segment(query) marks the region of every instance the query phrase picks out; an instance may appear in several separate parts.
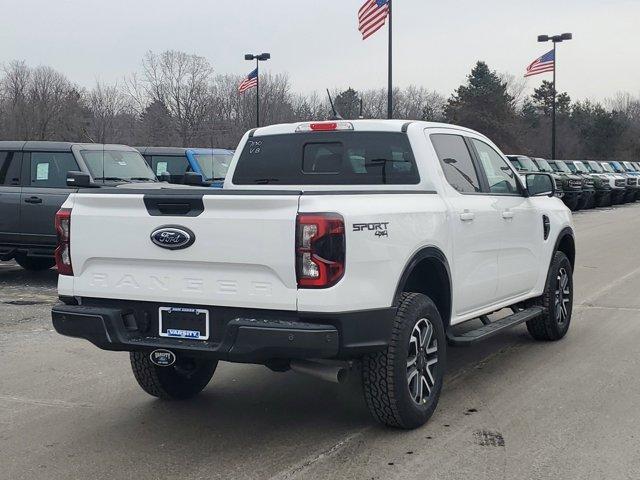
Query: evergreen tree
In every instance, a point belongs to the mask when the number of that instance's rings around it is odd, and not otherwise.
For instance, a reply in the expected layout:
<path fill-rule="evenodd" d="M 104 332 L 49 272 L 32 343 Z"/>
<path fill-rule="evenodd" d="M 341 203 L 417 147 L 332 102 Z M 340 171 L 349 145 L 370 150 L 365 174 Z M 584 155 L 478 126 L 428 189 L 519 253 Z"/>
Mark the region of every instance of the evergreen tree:
<path fill-rule="evenodd" d="M 334 104 L 337 111 L 344 119 L 355 119 L 359 118 L 360 112 L 360 98 L 357 91 L 356 91 L 350 87 L 336 96 Z"/>
<path fill-rule="evenodd" d="M 468 83 L 460 86 L 449 99 L 445 107 L 445 116 L 448 122 L 472 128 L 484 134 L 498 143 L 500 147 L 506 150 L 517 150 L 518 143 L 514 134 L 516 121 L 516 115 L 513 97 L 507 92 L 507 83 L 502 81 L 497 73 L 491 70 L 485 62 L 478 61 L 468 77 Z"/>

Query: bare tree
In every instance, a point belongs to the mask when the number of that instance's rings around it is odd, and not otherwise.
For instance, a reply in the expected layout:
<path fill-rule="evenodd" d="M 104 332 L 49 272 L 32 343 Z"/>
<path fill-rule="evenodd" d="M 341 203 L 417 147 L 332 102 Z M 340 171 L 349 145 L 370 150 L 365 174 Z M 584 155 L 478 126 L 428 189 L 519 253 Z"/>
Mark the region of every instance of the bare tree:
<path fill-rule="evenodd" d="M 174 122 L 177 133 L 183 145 L 189 145 L 199 127 L 206 119 L 209 100 L 208 93 L 213 70 L 205 57 L 169 50 L 158 55 L 150 51 L 144 57 L 142 63 L 142 84 L 149 104 L 159 102 L 166 108 Z"/>
<path fill-rule="evenodd" d="M 130 114 L 131 110 L 127 98 L 120 88 L 117 83 L 109 86 L 98 81 L 94 87 L 88 94 L 87 102 L 90 114 L 89 134 L 96 142 L 103 143 L 108 143 L 117 141 L 122 137 L 122 133 L 120 129 L 122 115 Z"/>

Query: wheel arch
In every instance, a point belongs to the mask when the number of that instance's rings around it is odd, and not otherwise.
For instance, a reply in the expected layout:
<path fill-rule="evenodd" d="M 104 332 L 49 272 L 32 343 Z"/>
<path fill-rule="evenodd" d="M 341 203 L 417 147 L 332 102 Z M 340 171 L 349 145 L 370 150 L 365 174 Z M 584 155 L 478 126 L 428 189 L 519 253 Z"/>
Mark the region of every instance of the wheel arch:
<path fill-rule="evenodd" d="M 408 261 L 399 280 L 394 299 L 394 306 L 398 305 L 401 294 L 405 292 L 420 293 L 427 295 L 433 300 L 442 318 L 445 328 L 449 325 L 451 319 L 452 305 L 452 291 L 451 270 L 446 256 L 438 247 L 429 246 L 421 249 Z"/>
<path fill-rule="evenodd" d="M 565 227 L 560 233 L 557 238 L 553 252 L 562 251 L 568 257 L 572 267 L 572 269 L 575 269 L 575 257 L 576 253 L 575 248 L 575 241 L 573 229 L 569 227 Z"/>

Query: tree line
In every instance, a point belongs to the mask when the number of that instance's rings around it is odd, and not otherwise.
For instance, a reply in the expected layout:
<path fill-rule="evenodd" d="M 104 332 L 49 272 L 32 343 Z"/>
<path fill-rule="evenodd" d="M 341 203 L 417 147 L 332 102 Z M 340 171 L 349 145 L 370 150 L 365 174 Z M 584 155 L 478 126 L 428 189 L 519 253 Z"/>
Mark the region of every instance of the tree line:
<path fill-rule="evenodd" d="M 235 148 L 242 134 L 255 125 L 255 92 L 240 94 L 236 91 L 242 76 L 216 73 L 207 58 L 178 51 L 166 51 L 161 53 L 148 52 L 142 59 L 140 69 L 114 84 L 98 82 L 90 89 L 81 88 L 61 73 L 48 66 L 29 67 L 24 61 L 11 61 L 0 70 L 0 140 L 50 140 L 125 144 L 132 145 Z M 553 94 L 552 84 L 544 80 L 531 96 L 524 95 L 525 80 L 494 71 L 484 62 L 478 61 L 466 80 L 448 97 L 420 86 L 411 86 L 394 91 L 394 118 L 450 122 L 480 131 L 495 141 L 505 152 L 547 157 L 550 150 L 550 129 Z M 621 93 L 603 102 L 589 100 L 573 101 L 566 92 L 558 94 L 558 153 L 561 158 L 637 160 L 640 156 L 640 98 Z M 319 93 L 303 94 L 295 92 L 286 74 L 261 74 L 261 118 L 264 124 L 324 119 L 332 115 L 327 96 Z M 337 112 L 345 119 L 386 117 L 386 89 L 361 90 L 349 89 L 332 91 Z"/>

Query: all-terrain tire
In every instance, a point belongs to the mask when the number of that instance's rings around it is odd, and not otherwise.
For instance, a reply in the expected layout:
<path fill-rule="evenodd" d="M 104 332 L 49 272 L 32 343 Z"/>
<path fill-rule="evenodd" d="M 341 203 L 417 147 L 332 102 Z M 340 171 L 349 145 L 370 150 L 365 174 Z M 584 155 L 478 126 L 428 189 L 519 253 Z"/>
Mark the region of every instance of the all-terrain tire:
<path fill-rule="evenodd" d="M 388 347 L 382 351 L 364 357 L 362 364 L 363 384 L 365 399 L 371 413 L 376 420 L 388 426 L 406 429 L 416 428 L 426 423 L 435 411 L 442 388 L 446 359 L 446 338 L 442 319 L 433 301 L 423 294 L 411 293 L 403 293 L 397 310 Z M 420 327 L 427 332 L 431 329 L 431 334 L 424 333 L 424 342 L 419 344 L 411 339 L 422 338 Z M 420 386 L 422 394 L 418 393 L 416 385 Z"/>
<path fill-rule="evenodd" d="M 15 255 L 15 261 L 24 269 L 30 271 L 42 271 L 47 270 L 51 268 L 55 265 L 55 259 L 50 257 L 31 257 L 23 254 Z"/>
<path fill-rule="evenodd" d="M 573 303 L 573 290 L 572 267 L 568 258 L 563 252 L 559 251 L 554 254 L 548 274 L 543 295 L 539 300 L 545 310 L 541 316 L 526 323 L 528 331 L 533 338 L 540 341 L 557 341 L 565 336 L 569 328 L 571 320 Z"/>
<path fill-rule="evenodd" d="M 130 352 L 130 360 L 133 373 L 138 383 L 144 391 L 153 396 L 167 400 L 183 400 L 191 398 L 200 393 L 207 385 L 211 379 L 217 366 L 217 361 L 182 357 L 178 356 L 174 365 L 166 367 L 159 367 L 152 363 L 147 352 Z"/>

